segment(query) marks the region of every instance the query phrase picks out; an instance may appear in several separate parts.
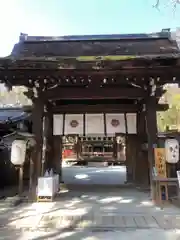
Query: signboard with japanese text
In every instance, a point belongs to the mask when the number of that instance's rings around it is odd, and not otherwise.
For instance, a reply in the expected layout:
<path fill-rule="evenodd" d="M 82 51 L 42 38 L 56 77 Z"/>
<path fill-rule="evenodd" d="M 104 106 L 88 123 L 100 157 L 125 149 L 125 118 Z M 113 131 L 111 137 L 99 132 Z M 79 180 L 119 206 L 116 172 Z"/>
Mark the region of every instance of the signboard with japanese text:
<path fill-rule="evenodd" d="M 160 177 L 165 177 L 163 178 L 167 177 L 166 170 L 166 165 L 165 150 L 164 148 L 156 148 L 154 149 L 155 161 L 155 167 L 157 172 L 157 176 Z"/>

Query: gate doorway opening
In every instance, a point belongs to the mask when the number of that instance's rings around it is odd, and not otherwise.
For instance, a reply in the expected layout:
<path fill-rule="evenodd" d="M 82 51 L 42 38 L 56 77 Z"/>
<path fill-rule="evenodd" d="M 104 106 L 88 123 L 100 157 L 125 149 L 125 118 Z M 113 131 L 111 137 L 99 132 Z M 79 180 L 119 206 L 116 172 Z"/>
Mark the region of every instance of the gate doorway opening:
<path fill-rule="evenodd" d="M 123 134 L 119 134 L 116 136 L 97 136 L 93 135 L 89 136 L 69 135 L 62 137 L 62 145 L 63 143 L 62 152 L 62 182 L 65 184 L 72 185 L 76 184 L 85 185 L 124 185 L 127 179 L 127 174 L 125 162 L 126 158 L 126 144 L 125 137 Z"/>
<path fill-rule="evenodd" d="M 98 159 L 103 162 L 107 162 L 107 166 L 110 165 L 118 165 L 125 164 L 126 158 L 126 139 L 124 135 L 119 134 L 113 137 L 111 136 L 102 136 L 98 135 L 90 136 L 85 136 L 87 137 L 76 135 L 67 135 L 62 137 L 62 161 L 67 164 L 70 163 L 78 165 L 88 165 L 88 162 L 93 161 L 94 158 Z"/>

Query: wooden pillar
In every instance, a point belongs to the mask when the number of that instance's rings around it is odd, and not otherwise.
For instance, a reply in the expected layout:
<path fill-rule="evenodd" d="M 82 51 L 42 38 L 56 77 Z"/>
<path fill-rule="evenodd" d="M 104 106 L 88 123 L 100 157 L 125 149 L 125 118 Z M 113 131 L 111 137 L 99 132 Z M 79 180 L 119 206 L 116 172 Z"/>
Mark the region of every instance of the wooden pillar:
<path fill-rule="evenodd" d="M 77 136 L 77 141 L 75 145 L 76 157 L 79 161 L 79 159 L 81 154 L 81 142 L 79 136 Z"/>
<path fill-rule="evenodd" d="M 142 144 L 147 143 L 146 123 L 146 116 L 145 112 L 142 111 L 142 106 L 137 114 L 137 155 L 135 166 L 135 181 L 138 185 L 142 185 L 147 187 L 149 183 L 149 168 L 148 157 L 146 149 L 142 149 Z"/>
<path fill-rule="evenodd" d="M 126 137 L 126 159 L 127 175 L 127 182 L 130 183 L 134 183 L 135 179 L 135 164 L 137 153 L 137 136 L 132 134 L 128 134 Z"/>
<path fill-rule="evenodd" d="M 42 146 L 43 138 L 42 140 L 43 124 L 43 119 L 44 107 L 43 103 L 40 98 L 38 98 L 33 101 L 32 118 L 32 130 L 35 137 L 36 144 L 32 154 L 32 176 L 31 183 L 32 183 L 30 191 L 32 200 L 35 200 L 36 194 L 37 180 L 40 175 L 41 177 L 42 158 Z"/>
<path fill-rule="evenodd" d="M 151 188 L 152 198 L 154 197 L 153 192 L 153 190 L 152 171 L 155 164 L 154 153 L 154 148 L 157 147 L 158 138 L 157 133 L 157 126 L 156 107 L 156 100 L 155 96 L 149 96 L 147 100 L 145 109 L 146 111 L 146 123 L 147 135 L 148 149 L 148 153 L 149 171 L 150 182 Z"/>
<path fill-rule="evenodd" d="M 61 182 L 62 176 L 62 136 L 58 135 L 54 136 L 53 137 L 53 168 L 56 173 L 59 174 L 59 178 Z"/>
<path fill-rule="evenodd" d="M 115 137 L 117 136 L 113 137 L 113 159 L 117 161 L 117 154 L 118 148 L 117 137 Z"/>
<path fill-rule="evenodd" d="M 49 169 L 53 168 L 53 159 L 54 155 L 53 146 L 53 117 L 52 108 L 51 106 L 47 106 L 47 111 L 45 115 L 45 122 L 46 132 L 45 130 L 47 144 L 46 153 L 46 165 L 45 163 L 46 170 Z"/>
<path fill-rule="evenodd" d="M 134 163 L 136 155 L 135 152 L 136 148 L 135 143 L 136 145 L 135 137 L 132 135 L 128 133 L 128 126 L 127 119 L 127 115 L 125 112 L 125 128 L 126 132 L 125 139 L 126 149 L 125 154 L 126 152 L 126 163 L 127 175 L 126 179 L 128 183 L 133 183 L 134 181 Z"/>

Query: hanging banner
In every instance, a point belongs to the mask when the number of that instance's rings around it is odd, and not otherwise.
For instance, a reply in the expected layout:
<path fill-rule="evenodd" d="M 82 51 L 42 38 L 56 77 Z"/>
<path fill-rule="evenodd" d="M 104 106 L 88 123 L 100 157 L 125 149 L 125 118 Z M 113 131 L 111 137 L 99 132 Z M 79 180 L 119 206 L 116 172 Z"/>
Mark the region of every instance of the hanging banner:
<path fill-rule="evenodd" d="M 125 124 L 125 119 L 124 114 L 106 114 L 106 127 L 107 135 L 115 135 L 115 133 L 126 133 Z"/>
<path fill-rule="evenodd" d="M 65 135 L 74 134 L 83 134 L 83 114 L 66 114 L 65 117 L 65 129 L 64 133 Z"/>
<path fill-rule="evenodd" d="M 103 114 L 86 114 L 85 119 L 85 131 L 86 135 L 95 134 L 100 134 L 104 135 L 105 134 L 104 131 L 104 118 Z"/>
<path fill-rule="evenodd" d="M 156 148 L 154 149 L 155 163 L 155 167 L 157 172 L 157 176 L 160 177 L 164 177 L 165 179 L 167 175 L 166 172 L 166 166 L 165 153 L 165 149 L 163 148 Z"/>
<path fill-rule="evenodd" d="M 61 114 L 55 114 L 57 115 L 53 115 L 53 135 L 62 135 L 63 133 L 63 115 Z"/>
<path fill-rule="evenodd" d="M 174 164 L 178 162 L 179 160 L 179 142 L 175 139 L 166 139 L 165 142 L 166 159 L 166 161 L 169 163 L 174 163 Z"/>
<path fill-rule="evenodd" d="M 136 134 L 137 132 L 137 117 L 136 113 L 128 113 L 126 114 L 127 118 L 127 130 L 128 134 Z"/>

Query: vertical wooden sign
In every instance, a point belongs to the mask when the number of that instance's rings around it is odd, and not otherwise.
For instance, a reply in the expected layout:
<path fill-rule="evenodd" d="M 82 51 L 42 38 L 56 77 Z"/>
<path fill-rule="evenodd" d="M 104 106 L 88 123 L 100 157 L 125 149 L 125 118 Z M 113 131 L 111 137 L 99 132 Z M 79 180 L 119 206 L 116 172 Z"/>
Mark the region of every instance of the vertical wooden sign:
<path fill-rule="evenodd" d="M 166 164 L 165 153 L 165 149 L 163 148 L 156 148 L 154 149 L 155 161 L 155 166 L 157 173 L 158 177 L 163 177 L 165 178 L 167 176 L 166 171 Z"/>

